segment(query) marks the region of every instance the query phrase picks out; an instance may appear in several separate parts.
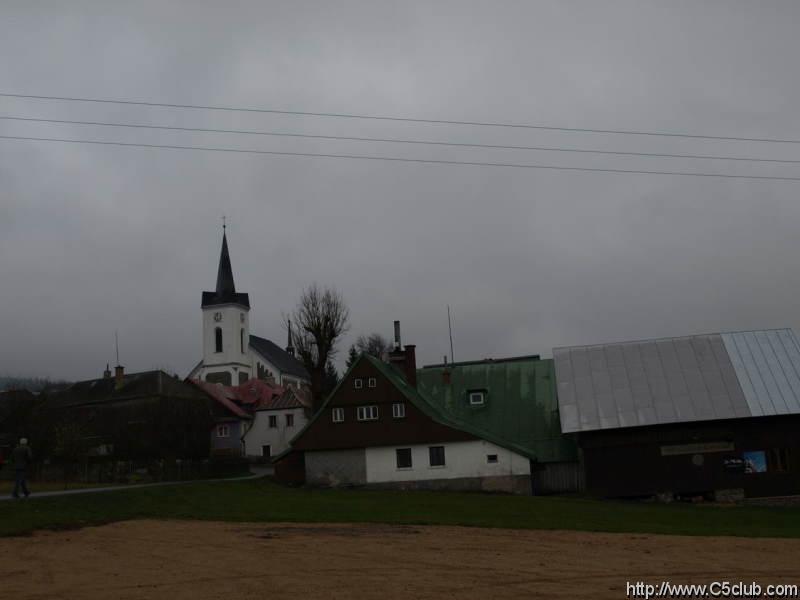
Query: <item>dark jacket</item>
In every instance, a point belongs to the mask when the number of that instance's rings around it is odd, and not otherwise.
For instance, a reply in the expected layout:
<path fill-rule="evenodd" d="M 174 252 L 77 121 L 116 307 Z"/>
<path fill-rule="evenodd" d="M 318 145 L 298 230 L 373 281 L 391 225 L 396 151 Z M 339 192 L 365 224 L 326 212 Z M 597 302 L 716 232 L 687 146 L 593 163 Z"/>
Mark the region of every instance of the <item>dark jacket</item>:
<path fill-rule="evenodd" d="M 18 445 L 13 452 L 13 460 L 16 470 L 27 470 L 33 459 L 32 451 L 29 446 Z"/>

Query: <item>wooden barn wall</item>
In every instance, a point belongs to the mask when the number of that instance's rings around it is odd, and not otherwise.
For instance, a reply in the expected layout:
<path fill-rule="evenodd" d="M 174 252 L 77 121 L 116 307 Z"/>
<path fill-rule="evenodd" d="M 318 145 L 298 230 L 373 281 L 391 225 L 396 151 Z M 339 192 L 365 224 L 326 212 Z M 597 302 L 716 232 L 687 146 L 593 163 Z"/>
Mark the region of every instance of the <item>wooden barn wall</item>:
<path fill-rule="evenodd" d="M 583 452 L 586 477 L 586 489 L 591 495 L 610 497 L 646 496 L 660 493 L 697 494 L 719 490 L 742 489 L 746 497 L 759 497 L 800 494 L 800 436 L 796 433 L 800 427 L 800 416 L 783 416 L 602 431 L 579 434 L 578 440 Z M 782 449 L 787 459 L 786 470 L 782 472 L 772 469 L 762 473 L 749 473 L 733 471 L 725 464 L 732 459 L 743 458 L 745 453 L 763 451 L 767 453 L 773 449 Z M 678 453 L 664 455 L 663 447 L 677 449 Z"/>

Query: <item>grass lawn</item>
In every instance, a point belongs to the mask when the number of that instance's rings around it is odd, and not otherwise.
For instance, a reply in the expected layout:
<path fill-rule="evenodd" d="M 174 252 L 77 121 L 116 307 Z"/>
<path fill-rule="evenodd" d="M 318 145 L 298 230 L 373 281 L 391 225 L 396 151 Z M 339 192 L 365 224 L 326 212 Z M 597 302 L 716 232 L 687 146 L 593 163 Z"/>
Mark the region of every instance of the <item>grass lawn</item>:
<path fill-rule="evenodd" d="M 800 508 L 726 507 L 694 505 L 661 505 L 550 497 L 532 497 L 436 492 L 406 492 L 351 490 L 318 490 L 285 488 L 264 478 L 249 481 L 202 483 L 108 492 L 0 503 L 0 536 L 19 535 L 39 529 L 72 528 L 138 518 L 216 520 L 238 522 L 357 522 L 454 525 L 532 529 L 566 529 L 592 531 L 676 534 L 689 535 L 732 535 L 754 537 L 800 537 Z"/>

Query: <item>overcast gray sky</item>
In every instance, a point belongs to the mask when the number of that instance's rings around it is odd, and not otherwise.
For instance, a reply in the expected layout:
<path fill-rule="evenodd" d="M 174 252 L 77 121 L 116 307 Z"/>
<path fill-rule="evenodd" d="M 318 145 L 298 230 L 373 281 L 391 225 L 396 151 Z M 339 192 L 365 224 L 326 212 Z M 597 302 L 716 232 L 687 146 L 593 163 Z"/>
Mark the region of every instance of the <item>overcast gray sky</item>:
<path fill-rule="evenodd" d="M 452 305 L 456 360 L 538 353 L 549 357 L 554 346 L 749 328 L 800 327 L 798 245 L 800 183 L 455 166 L 76 145 L 0 139 L 0 374 L 92 378 L 114 359 L 114 331 L 119 329 L 122 363 L 132 371 L 164 366 L 184 376 L 201 355 L 200 291 L 213 288 L 221 237 L 221 214 L 229 215 L 229 242 L 237 288 L 250 293 L 252 333 L 283 341 L 281 314 L 292 308 L 303 286 L 315 281 L 339 287 L 351 307 L 352 335 L 377 331 L 389 335 L 393 319 L 401 319 L 405 343 L 417 343 L 419 363 L 439 361 L 448 350 L 446 304 Z M 800 3 L 709 1 L 337 2 L 47 2 L 5 0 L 0 11 L 0 92 L 476 121 L 496 121 L 575 127 L 800 139 L 798 71 Z M 800 144 L 772 144 L 371 121 L 0 98 L 0 115 L 486 143 L 669 153 L 719 154 L 800 160 Z M 469 161 L 800 176 L 800 166 L 421 146 L 122 129 L 0 121 L 0 134 L 187 145 L 207 145 L 298 152 L 366 154 Z"/>

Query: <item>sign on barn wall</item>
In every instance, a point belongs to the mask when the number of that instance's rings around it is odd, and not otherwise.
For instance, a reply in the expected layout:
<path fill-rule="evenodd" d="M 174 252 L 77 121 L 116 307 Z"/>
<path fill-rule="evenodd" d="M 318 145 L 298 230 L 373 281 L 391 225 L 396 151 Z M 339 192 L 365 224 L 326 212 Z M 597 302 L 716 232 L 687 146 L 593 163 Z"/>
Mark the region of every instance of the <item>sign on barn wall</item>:
<path fill-rule="evenodd" d="M 734 444 L 731 442 L 706 442 L 704 443 L 695 443 L 660 446 L 661 456 L 670 456 L 721 452 L 732 452 L 734 449 Z"/>

